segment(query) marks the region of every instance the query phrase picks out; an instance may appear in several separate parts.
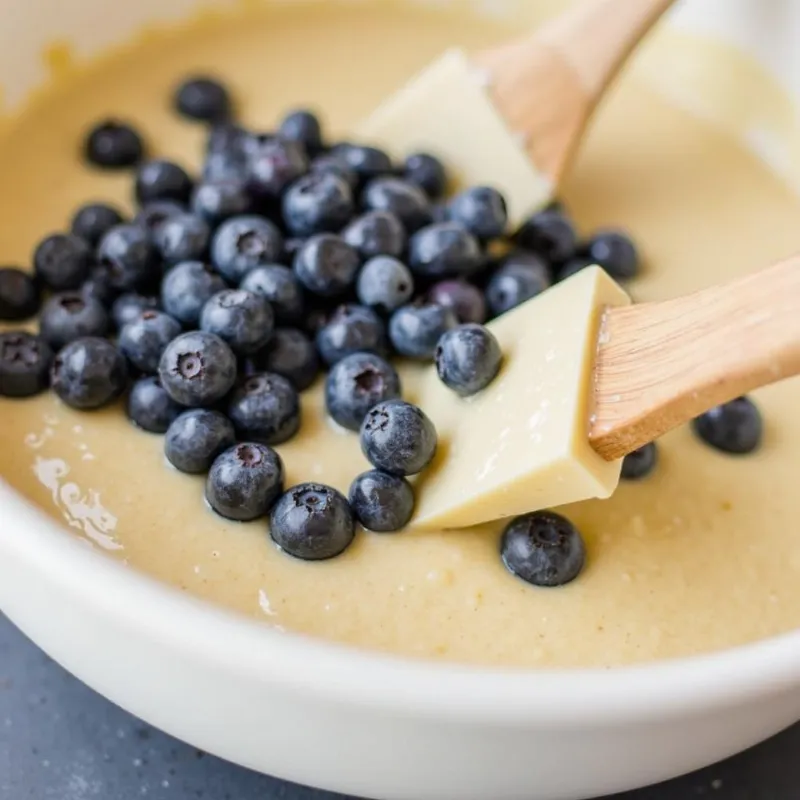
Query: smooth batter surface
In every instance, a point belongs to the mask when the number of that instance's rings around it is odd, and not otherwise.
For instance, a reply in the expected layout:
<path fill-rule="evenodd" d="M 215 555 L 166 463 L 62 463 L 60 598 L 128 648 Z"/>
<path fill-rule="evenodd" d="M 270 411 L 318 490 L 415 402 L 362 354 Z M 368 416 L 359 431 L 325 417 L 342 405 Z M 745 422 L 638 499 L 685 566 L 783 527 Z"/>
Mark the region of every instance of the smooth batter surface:
<path fill-rule="evenodd" d="M 517 665 L 611 665 L 718 649 L 784 631 L 800 624 L 800 511 L 796 467 L 800 444 L 800 385 L 793 381 L 758 394 L 767 432 L 761 453 L 744 458 L 724 457 L 681 430 L 661 441 L 659 470 L 646 482 L 623 485 L 612 499 L 566 509 L 587 540 L 588 566 L 575 584 L 552 590 L 535 589 L 506 574 L 498 556 L 499 526 L 461 532 L 378 535 L 361 533 L 345 557 L 312 565 L 283 556 L 271 545 L 263 521 L 240 526 L 215 517 L 202 503 L 202 480 L 179 474 L 164 464 L 162 438 L 132 429 L 120 407 L 93 414 L 70 411 L 48 394 L 31 401 L 0 401 L 0 475 L 70 528 L 127 563 L 197 595 L 242 611 L 275 626 L 399 653 L 481 663 Z M 343 130 L 376 104 L 381 95 L 453 43 L 475 48 L 509 34 L 504 24 L 443 11 L 359 5 L 346 9 L 330 3 L 313 11 L 288 6 L 145 42 L 82 74 L 72 75 L 0 131 L 0 162 L 4 215 L 0 231 L 0 261 L 28 265 L 34 244 L 49 230 L 63 229 L 77 204 L 93 198 L 129 203 L 130 176 L 113 177 L 86 169 L 75 155 L 85 126 L 110 112 L 139 121 L 157 153 L 197 166 L 203 134 L 169 111 L 169 88 L 183 75 L 198 69 L 218 71 L 237 90 L 246 123 L 269 128 L 286 107 L 309 103 L 321 109 L 336 130 Z M 640 242 L 647 258 L 646 272 L 630 287 L 636 300 L 666 297 L 750 270 L 800 248 L 800 203 L 781 182 L 726 135 L 672 107 L 629 76 L 601 113 L 564 194 L 583 231 L 604 224 L 625 224 Z M 365 467 L 356 438 L 327 424 L 318 391 L 304 394 L 304 425 L 297 439 L 280 447 L 290 482 L 322 479 L 342 489 Z"/>

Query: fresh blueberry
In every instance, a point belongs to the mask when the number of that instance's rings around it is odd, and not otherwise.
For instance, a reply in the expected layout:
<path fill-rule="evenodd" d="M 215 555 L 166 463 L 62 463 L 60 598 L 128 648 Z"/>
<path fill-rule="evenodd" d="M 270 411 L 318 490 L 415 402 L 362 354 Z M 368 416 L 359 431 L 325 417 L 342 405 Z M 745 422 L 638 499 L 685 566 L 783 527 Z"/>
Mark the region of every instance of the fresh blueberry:
<path fill-rule="evenodd" d="M 372 178 L 393 173 L 393 165 L 391 159 L 387 153 L 375 147 L 345 143 L 340 143 L 332 148 L 331 153 L 336 157 L 341 159 L 358 177 L 361 182 L 365 183 Z"/>
<path fill-rule="evenodd" d="M 268 301 L 261 295 L 241 289 L 225 289 L 211 297 L 203 307 L 200 319 L 200 329 L 215 334 L 225 341 L 237 355 L 246 355 L 256 352 L 266 345 L 272 335 L 274 327 L 274 316 L 272 308 Z"/>
<path fill-rule="evenodd" d="M 126 387 L 128 373 L 125 359 L 115 346 L 106 339 L 94 337 L 84 337 L 71 342 L 58 352 L 52 364 L 51 373 L 51 386 L 59 398 L 65 403 L 73 408 L 86 410 L 95 409 L 107 404 L 121 395 Z"/>
<path fill-rule="evenodd" d="M 423 301 L 406 305 L 394 312 L 389 322 L 389 338 L 396 351 L 402 355 L 415 359 L 426 360 L 433 359 L 438 341 L 444 333 L 459 323 L 452 309 Z"/>
<path fill-rule="evenodd" d="M 193 331 L 177 337 L 167 345 L 160 360 L 159 375 L 163 386 L 172 399 L 182 405 L 192 407 L 210 406 L 223 398 L 232 388 L 236 378 L 237 368 L 235 356 L 227 344 L 217 336 L 201 331 Z"/>
<path fill-rule="evenodd" d="M 199 474 L 207 472 L 218 455 L 235 443 L 235 433 L 232 423 L 225 415 L 217 411 L 206 409 L 190 409 L 183 412 L 171 423 L 166 433 L 164 446 L 166 459 L 180 471 L 192 474 Z"/>
<path fill-rule="evenodd" d="M 215 226 L 231 217 L 247 213 L 251 207 L 251 200 L 243 181 L 227 179 L 201 183 L 196 186 L 193 195 L 191 205 L 194 214 L 203 219 L 209 224 Z"/>
<path fill-rule="evenodd" d="M 207 250 L 211 232 L 208 224 L 203 218 L 190 213 L 184 213 L 167 218 L 159 228 L 154 238 L 155 244 L 165 264 L 172 265 L 183 261 L 203 259 Z"/>
<path fill-rule="evenodd" d="M 287 378 L 271 373 L 258 373 L 246 378 L 231 396 L 228 408 L 228 414 L 239 437 L 245 439 L 272 445 L 282 443 L 293 437 L 299 429 L 301 420 L 301 412 L 298 392 Z"/>
<path fill-rule="evenodd" d="M 298 142 L 303 145 L 306 152 L 311 153 L 319 151 L 323 145 L 321 125 L 316 115 L 308 110 L 303 109 L 290 112 L 284 117 L 279 126 L 278 133 L 281 138 Z"/>
<path fill-rule="evenodd" d="M 453 276 L 467 276 L 476 272 L 483 264 L 483 257 L 478 240 L 460 224 L 455 222 L 443 222 L 429 225 L 416 232 L 409 241 L 409 265 L 413 272 L 422 276 L 434 278 Z"/>
<path fill-rule="evenodd" d="M 463 280 L 445 280 L 436 284 L 429 289 L 427 296 L 429 302 L 452 309 L 460 323 L 474 323 L 481 324 L 486 321 L 487 311 L 485 297 L 479 288 Z"/>
<path fill-rule="evenodd" d="M 524 222 L 516 235 L 516 239 L 519 246 L 540 256 L 551 264 L 563 263 L 575 255 L 578 243 L 577 234 L 569 218 L 559 211 L 545 210 L 537 213 Z"/>
<path fill-rule="evenodd" d="M 248 173 L 248 160 L 246 154 L 240 150 L 213 152 L 206 156 L 202 169 L 202 181 L 206 183 L 233 183 L 244 186 L 249 200 L 251 200 L 247 189 Z"/>
<path fill-rule="evenodd" d="M 185 213 L 186 209 L 184 205 L 174 200 L 154 200 L 143 205 L 134 218 L 133 222 L 146 230 L 150 238 L 154 243 L 161 228 L 165 222 L 175 216 L 179 216 Z"/>
<path fill-rule="evenodd" d="M 504 259 L 489 281 L 486 290 L 486 296 L 491 315 L 498 316 L 516 307 L 547 289 L 551 284 L 550 270 L 545 262 L 537 255 L 525 253 L 514 253 Z"/>
<path fill-rule="evenodd" d="M 183 168 L 173 162 L 159 159 L 143 163 L 137 170 L 135 182 L 135 197 L 140 206 L 156 200 L 173 200 L 183 204 L 187 204 L 191 196 L 193 185 L 192 179 Z"/>
<path fill-rule="evenodd" d="M 762 442 L 763 426 L 761 415 L 758 408 L 748 397 L 742 396 L 722 405 L 716 406 L 695 419 L 692 424 L 695 432 L 702 440 L 717 450 L 731 454 L 748 454 L 758 449 Z"/>
<path fill-rule="evenodd" d="M 366 262 L 359 273 L 356 286 L 357 295 L 361 303 L 374 308 L 383 313 L 390 313 L 409 301 L 414 293 L 414 280 L 410 270 L 401 262 L 392 256 L 375 256 Z"/>
<path fill-rule="evenodd" d="M 499 372 L 502 360 L 502 352 L 495 336 L 484 326 L 473 323 L 461 325 L 444 333 L 437 345 L 435 353 L 435 361 L 439 377 L 444 384 L 463 397 L 471 396 L 482 390 L 492 382 Z"/>
<path fill-rule="evenodd" d="M 319 156 L 312 160 L 310 167 L 310 172 L 318 174 L 331 174 L 345 181 L 352 191 L 357 188 L 359 179 L 355 171 L 350 168 L 342 157 L 329 154 Z"/>
<path fill-rule="evenodd" d="M 581 271 L 594 263 L 582 256 L 575 256 L 560 266 L 557 272 L 557 279 L 559 282 L 564 280 Z"/>
<path fill-rule="evenodd" d="M 278 199 L 289 185 L 307 172 L 309 168 L 309 162 L 302 146 L 297 142 L 286 140 L 271 139 L 258 145 L 248 157 L 248 187 L 255 196 L 266 199 Z"/>
<path fill-rule="evenodd" d="M 89 203 L 80 207 L 73 216 L 71 222 L 71 233 L 84 239 L 90 246 L 95 247 L 108 230 L 124 221 L 122 215 L 118 209 L 111 205 L 104 203 Z"/>
<path fill-rule="evenodd" d="M 467 189 L 456 195 L 450 203 L 449 215 L 452 220 L 459 223 L 480 240 L 487 240 L 502 236 L 505 231 L 508 220 L 508 215 L 505 200 L 501 194 L 495 189 L 487 186 L 475 186 Z"/>
<path fill-rule="evenodd" d="M 658 458 L 658 453 L 656 444 L 651 442 L 628 454 L 624 457 L 621 470 L 621 478 L 627 480 L 638 480 L 643 478 L 650 474 L 656 466 Z"/>
<path fill-rule="evenodd" d="M 89 336 L 102 337 L 108 333 L 110 326 L 109 316 L 102 304 L 96 300 L 84 297 L 80 292 L 64 292 L 52 295 L 43 306 L 40 317 L 40 334 L 54 350 L 58 350 L 68 343 L 79 338 Z"/>
<path fill-rule="evenodd" d="M 431 223 L 442 223 L 450 221 L 449 204 L 444 201 L 440 201 L 431 204 Z"/>
<path fill-rule="evenodd" d="M 316 296 L 311 299 L 317 301 L 308 308 L 304 316 L 304 328 L 306 332 L 315 337 L 326 324 L 333 310 L 329 304 L 325 303 L 320 303 Z"/>
<path fill-rule="evenodd" d="M 585 244 L 585 256 L 592 263 L 603 267 L 610 276 L 618 280 L 623 280 L 635 277 L 640 267 L 640 259 L 636 246 L 630 237 L 623 232 L 614 230 L 604 230 L 595 232 L 591 239 Z"/>
<path fill-rule="evenodd" d="M 310 561 L 330 559 L 339 555 L 352 543 L 355 533 L 355 524 L 352 511 L 345 497 L 333 488 L 321 484 L 305 483 L 293 487 L 283 494 L 274 505 L 270 514 L 270 535 L 281 550 L 296 558 Z"/>
<path fill-rule="evenodd" d="M 361 426 L 360 439 L 362 452 L 374 467 L 397 476 L 405 476 L 417 474 L 433 460 L 437 446 L 437 435 L 433 424 L 419 407 L 396 398 L 378 403 L 367 413 Z"/>
<path fill-rule="evenodd" d="M 345 304 L 337 308 L 328 320 L 326 325 L 318 332 L 316 339 L 317 348 L 324 362 L 330 367 L 346 356 L 358 352 L 369 352 L 379 354 L 385 354 L 387 350 L 386 332 L 382 319 L 369 307 L 353 304 Z"/>
<path fill-rule="evenodd" d="M 214 461 L 210 469 L 206 483 L 205 496 L 211 508 L 222 517 L 238 521 L 250 521 L 266 515 L 283 491 L 284 471 L 280 457 L 273 449 L 263 444 L 247 442 L 234 445 L 219 455 Z"/>
<path fill-rule="evenodd" d="M 54 355 L 48 344 L 40 337 L 24 331 L 0 331 L 0 396 L 11 397 L 30 397 L 48 388 L 50 369 Z"/>
<path fill-rule="evenodd" d="M 244 153 L 244 141 L 249 137 L 248 131 L 242 126 L 227 120 L 212 123 L 209 128 L 206 143 L 206 155 L 218 153 Z"/>
<path fill-rule="evenodd" d="M 133 293 L 126 293 L 117 298 L 114 302 L 111 309 L 111 316 L 114 324 L 117 330 L 121 330 L 125 325 L 139 317 L 141 313 L 158 308 L 158 298 L 150 296 L 146 296 Z"/>
<path fill-rule="evenodd" d="M 401 398 L 401 381 L 394 367 L 381 357 L 371 353 L 355 353 L 337 362 L 327 375 L 325 387 L 325 399 L 327 412 L 336 423 L 349 430 L 358 431 L 368 411 L 379 402 Z"/>
<path fill-rule="evenodd" d="M 87 161 L 96 166 L 107 169 L 115 169 L 133 166 L 140 162 L 144 153 L 144 146 L 141 136 L 130 124 L 118 120 L 108 119 L 99 123 L 88 132 L 84 144 L 84 154 Z"/>
<path fill-rule="evenodd" d="M 26 319 L 36 314 L 40 307 L 41 299 L 39 287 L 30 274 L 13 267 L 1 267 L 0 272 L 0 320 L 7 321 L 17 321 Z"/>
<path fill-rule="evenodd" d="M 198 325 L 203 307 L 212 296 L 227 288 L 225 283 L 219 275 L 215 273 L 211 267 L 201 262 L 189 261 L 175 266 L 164 277 L 161 288 L 161 304 L 166 312 L 187 327 L 194 327 Z"/>
<path fill-rule="evenodd" d="M 277 227 L 266 218 L 254 215 L 235 216 L 221 224 L 213 237 L 211 247 L 211 260 L 216 268 L 230 283 L 238 285 L 246 274 L 257 267 L 274 263 L 280 259 L 283 247 L 283 238 Z"/>
<path fill-rule="evenodd" d="M 415 184 L 403 179 L 389 176 L 376 178 L 370 181 L 366 186 L 361 197 L 365 210 L 391 212 L 400 220 L 407 232 L 412 233 L 430 222 L 430 202 L 424 191 Z"/>
<path fill-rule="evenodd" d="M 82 297 L 95 300 L 106 308 L 110 308 L 118 296 L 118 292 L 114 287 L 112 282 L 110 270 L 100 264 L 92 268 L 89 278 L 82 284 L 79 291 Z"/>
<path fill-rule="evenodd" d="M 381 255 L 399 257 L 405 250 L 407 239 L 405 229 L 399 219 L 392 212 L 372 211 L 356 218 L 343 230 L 341 235 L 345 242 L 358 251 L 361 256 L 366 259 Z"/>
<path fill-rule="evenodd" d="M 183 408 L 172 400 L 162 386 L 158 378 L 154 376 L 148 376 L 138 380 L 132 385 L 127 402 L 127 416 L 136 426 L 147 432 L 163 434 L 167 431 L 171 424 L 179 415 Z"/>
<path fill-rule="evenodd" d="M 319 357 L 314 343 L 300 330 L 293 328 L 277 328 L 268 344 L 251 358 L 251 367 L 254 372 L 271 372 L 282 376 L 291 382 L 297 391 L 303 391 L 312 385 L 320 369 Z"/>
<path fill-rule="evenodd" d="M 310 291 L 324 297 L 332 297 L 343 294 L 354 283 L 360 264 L 359 254 L 342 239 L 334 234 L 324 233 L 310 237 L 296 254 L 294 262 L 294 271 L 301 283 Z"/>
<path fill-rule="evenodd" d="M 98 249 L 98 263 L 108 270 L 112 286 L 116 291 L 129 292 L 150 286 L 160 274 L 160 266 L 158 255 L 151 242 L 147 231 L 136 224 L 122 224 L 111 228 L 101 240 Z"/>
<path fill-rule="evenodd" d="M 93 263 L 92 250 L 88 243 L 80 237 L 72 234 L 51 234 L 42 240 L 36 248 L 33 257 L 34 273 L 43 285 L 54 291 L 78 289 L 88 277 Z"/>
<path fill-rule="evenodd" d="M 163 312 L 155 310 L 146 310 L 135 319 L 129 322 L 120 330 L 118 344 L 120 350 L 137 370 L 147 374 L 157 372 L 162 354 L 169 342 L 181 334 L 182 330 L 180 323 L 174 318 Z"/>
<path fill-rule="evenodd" d="M 364 528 L 377 532 L 394 532 L 402 529 L 409 521 L 413 513 L 415 503 L 414 492 L 409 482 L 404 478 L 377 470 L 371 470 L 356 477 L 349 490 L 349 503 L 356 518 Z"/>
<path fill-rule="evenodd" d="M 352 217 L 354 209 L 352 193 L 348 184 L 342 179 L 328 172 L 308 173 L 291 184 L 283 196 L 282 205 L 282 213 L 284 221 L 290 232 L 296 236 L 305 237 L 322 232 L 339 231 Z"/>
<path fill-rule="evenodd" d="M 292 271 L 287 267 L 276 264 L 257 267 L 246 274 L 240 285 L 241 289 L 263 296 L 271 305 L 275 315 L 275 319 L 278 324 L 292 324 L 301 320 L 305 306 L 302 286 Z"/>
<path fill-rule="evenodd" d="M 415 153 L 408 156 L 405 160 L 403 170 L 404 177 L 422 188 L 432 200 L 443 196 L 447 186 L 447 177 L 445 169 L 442 163 L 438 158 L 426 153 Z"/>
<path fill-rule="evenodd" d="M 543 587 L 561 586 L 575 579 L 582 570 L 585 560 L 585 546 L 579 531 L 564 516 L 548 511 L 539 511 L 520 516 L 511 521 L 503 533 L 501 543 L 501 557 L 506 567 L 512 574 L 533 585 Z"/>
<path fill-rule="evenodd" d="M 184 117 L 195 120 L 209 122 L 225 121 L 230 117 L 232 104 L 228 90 L 219 80 L 208 76 L 194 76 L 181 83 L 175 91 L 173 102 L 176 110 Z"/>

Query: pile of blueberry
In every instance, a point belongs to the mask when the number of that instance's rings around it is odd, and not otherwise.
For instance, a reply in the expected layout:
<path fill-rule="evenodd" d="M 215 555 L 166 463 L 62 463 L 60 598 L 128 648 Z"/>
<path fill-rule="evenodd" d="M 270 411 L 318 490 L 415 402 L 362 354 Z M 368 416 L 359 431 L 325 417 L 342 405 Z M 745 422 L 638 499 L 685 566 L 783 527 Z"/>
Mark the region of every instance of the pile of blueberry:
<path fill-rule="evenodd" d="M 79 207 L 68 231 L 49 235 L 34 249 L 32 274 L 13 268 L 0 269 L 0 320 L 23 320 L 39 313 L 39 335 L 20 330 L 0 333 L 0 396 L 25 397 L 51 387 L 66 404 L 79 409 L 96 409 L 127 393 L 127 414 L 140 429 L 165 435 L 165 457 L 180 471 L 207 475 L 206 499 L 219 515 L 244 522 L 269 514 L 271 536 L 284 551 L 302 559 L 325 559 L 340 554 L 353 540 L 356 521 L 373 531 L 399 531 L 411 517 L 415 497 L 407 477 L 423 470 L 436 453 L 436 431 L 422 410 L 405 401 L 391 355 L 434 362 L 443 383 L 464 397 L 480 391 L 496 377 L 503 359 L 497 341 L 484 324 L 594 262 L 617 279 L 632 278 L 640 261 L 632 240 L 617 230 L 603 230 L 583 242 L 559 203 L 531 216 L 517 231 L 509 230 L 504 198 L 491 187 L 471 187 L 446 200 L 448 177 L 440 160 L 419 152 L 397 164 L 381 149 L 350 142 L 327 143 L 317 117 L 303 110 L 288 114 L 273 133 L 253 132 L 235 123 L 229 90 L 216 80 L 204 77 L 185 80 L 172 99 L 177 113 L 209 126 L 202 175 L 194 177 L 176 163 L 148 157 L 148 145 L 131 124 L 111 119 L 94 126 L 83 143 L 83 157 L 93 168 L 133 171 L 134 218 L 103 202 Z M 299 396 L 324 369 L 326 411 L 340 426 L 360 433 L 362 450 L 374 469 L 355 478 L 348 499 L 330 487 L 309 483 L 284 489 L 283 465 L 274 447 L 294 436 L 302 423 Z M 512 572 L 537 585 L 557 585 L 573 579 L 583 564 L 582 538 L 568 521 L 552 513 L 536 513 L 515 519 L 504 532 L 501 557 Z M 761 426 L 754 407 L 743 399 L 698 419 L 696 431 L 716 447 L 740 453 L 756 445 Z M 643 478 L 656 464 L 655 444 L 625 459 L 624 478 Z"/>

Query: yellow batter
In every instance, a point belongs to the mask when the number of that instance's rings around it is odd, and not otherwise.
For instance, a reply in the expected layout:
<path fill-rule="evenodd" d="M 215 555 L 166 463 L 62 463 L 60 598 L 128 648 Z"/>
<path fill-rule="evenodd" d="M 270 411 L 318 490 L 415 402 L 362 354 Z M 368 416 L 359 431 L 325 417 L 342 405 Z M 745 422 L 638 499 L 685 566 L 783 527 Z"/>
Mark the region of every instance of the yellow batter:
<path fill-rule="evenodd" d="M 263 521 L 241 526 L 223 521 L 204 508 L 201 480 L 181 475 L 164 464 L 162 438 L 133 430 L 119 408 L 84 414 L 65 409 L 49 393 L 31 401 L 0 401 L 0 475 L 80 536 L 137 569 L 281 628 L 406 654 L 471 662 L 516 665 L 612 665 L 718 649 L 785 631 L 800 623 L 800 505 L 795 468 L 800 447 L 800 384 L 792 381 L 757 395 L 767 425 L 764 447 L 754 456 L 736 459 L 712 451 L 683 429 L 663 439 L 657 474 L 643 483 L 622 485 L 612 500 L 582 504 L 565 510 L 587 537 L 588 564 L 580 578 L 564 589 L 535 589 L 506 574 L 498 556 L 498 527 L 447 533 L 361 534 L 344 557 L 310 565 L 279 554 L 269 541 Z M 359 5 L 347 8 L 328 3 L 312 11 L 288 5 L 150 40 L 69 79 L 36 100 L 0 132 L 3 220 L 0 230 L 0 261 L 28 264 L 33 246 L 45 232 L 64 228 L 75 205 L 92 198 L 129 204 L 130 178 L 89 171 L 76 156 L 85 126 L 108 113 L 137 121 L 158 154 L 198 166 L 203 133 L 176 118 L 168 106 L 173 82 L 192 70 L 216 71 L 236 89 L 246 123 L 269 128 L 287 106 L 316 105 L 339 132 L 361 117 L 392 87 L 453 43 L 476 48 L 510 34 L 502 22 L 410 6 Z M 564 194 L 582 229 L 618 223 L 630 228 L 648 256 L 645 274 L 630 287 L 637 300 L 661 298 L 730 277 L 800 249 L 800 201 L 761 164 L 716 128 L 678 110 L 629 76 L 599 116 Z M 355 436 L 334 430 L 325 420 L 317 390 L 305 394 L 302 434 L 281 448 L 290 481 L 323 480 L 343 489 L 365 465 Z"/>

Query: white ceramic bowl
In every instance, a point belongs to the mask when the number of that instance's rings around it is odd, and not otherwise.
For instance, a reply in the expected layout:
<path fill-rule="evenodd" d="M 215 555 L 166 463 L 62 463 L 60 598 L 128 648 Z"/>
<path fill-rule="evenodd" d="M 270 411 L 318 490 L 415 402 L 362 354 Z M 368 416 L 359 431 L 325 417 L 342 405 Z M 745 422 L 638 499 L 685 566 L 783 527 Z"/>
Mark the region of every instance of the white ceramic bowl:
<path fill-rule="evenodd" d="M 369 797 L 480 800 L 584 798 L 643 785 L 703 766 L 755 743 L 800 718 L 800 632 L 714 655 L 627 669 L 538 672 L 488 670 L 410 661 L 363 653 L 275 631 L 177 593 L 92 551 L 0 483 L 0 608 L 50 655 L 108 698 L 173 735 L 240 764 L 298 782 Z M 0 28 L 0 82 L 12 107 L 44 77 L 39 56 L 44 43 L 67 37 L 82 56 L 126 36 L 143 22 L 187 14 L 195 0 L 148 0 L 136 3 L 111 3 L 101 0 L 1 0 L 3 24 Z M 796 97 L 800 97 L 800 5 L 792 0 L 688 0 L 673 22 L 735 43 L 755 57 Z M 794 112 L 767 102 L 759 93 L 742 132 L 778 166 L 792 173 L 793 162 L 780 137 L 797 124 Z M 678 62 L 665 81 L 697 73 Z M 710 85 L 723 92 L 724 81 L 695 81 L 698 93 Z M 724 103 L 717 103 L 719 113 L 733 115 Z"/>

